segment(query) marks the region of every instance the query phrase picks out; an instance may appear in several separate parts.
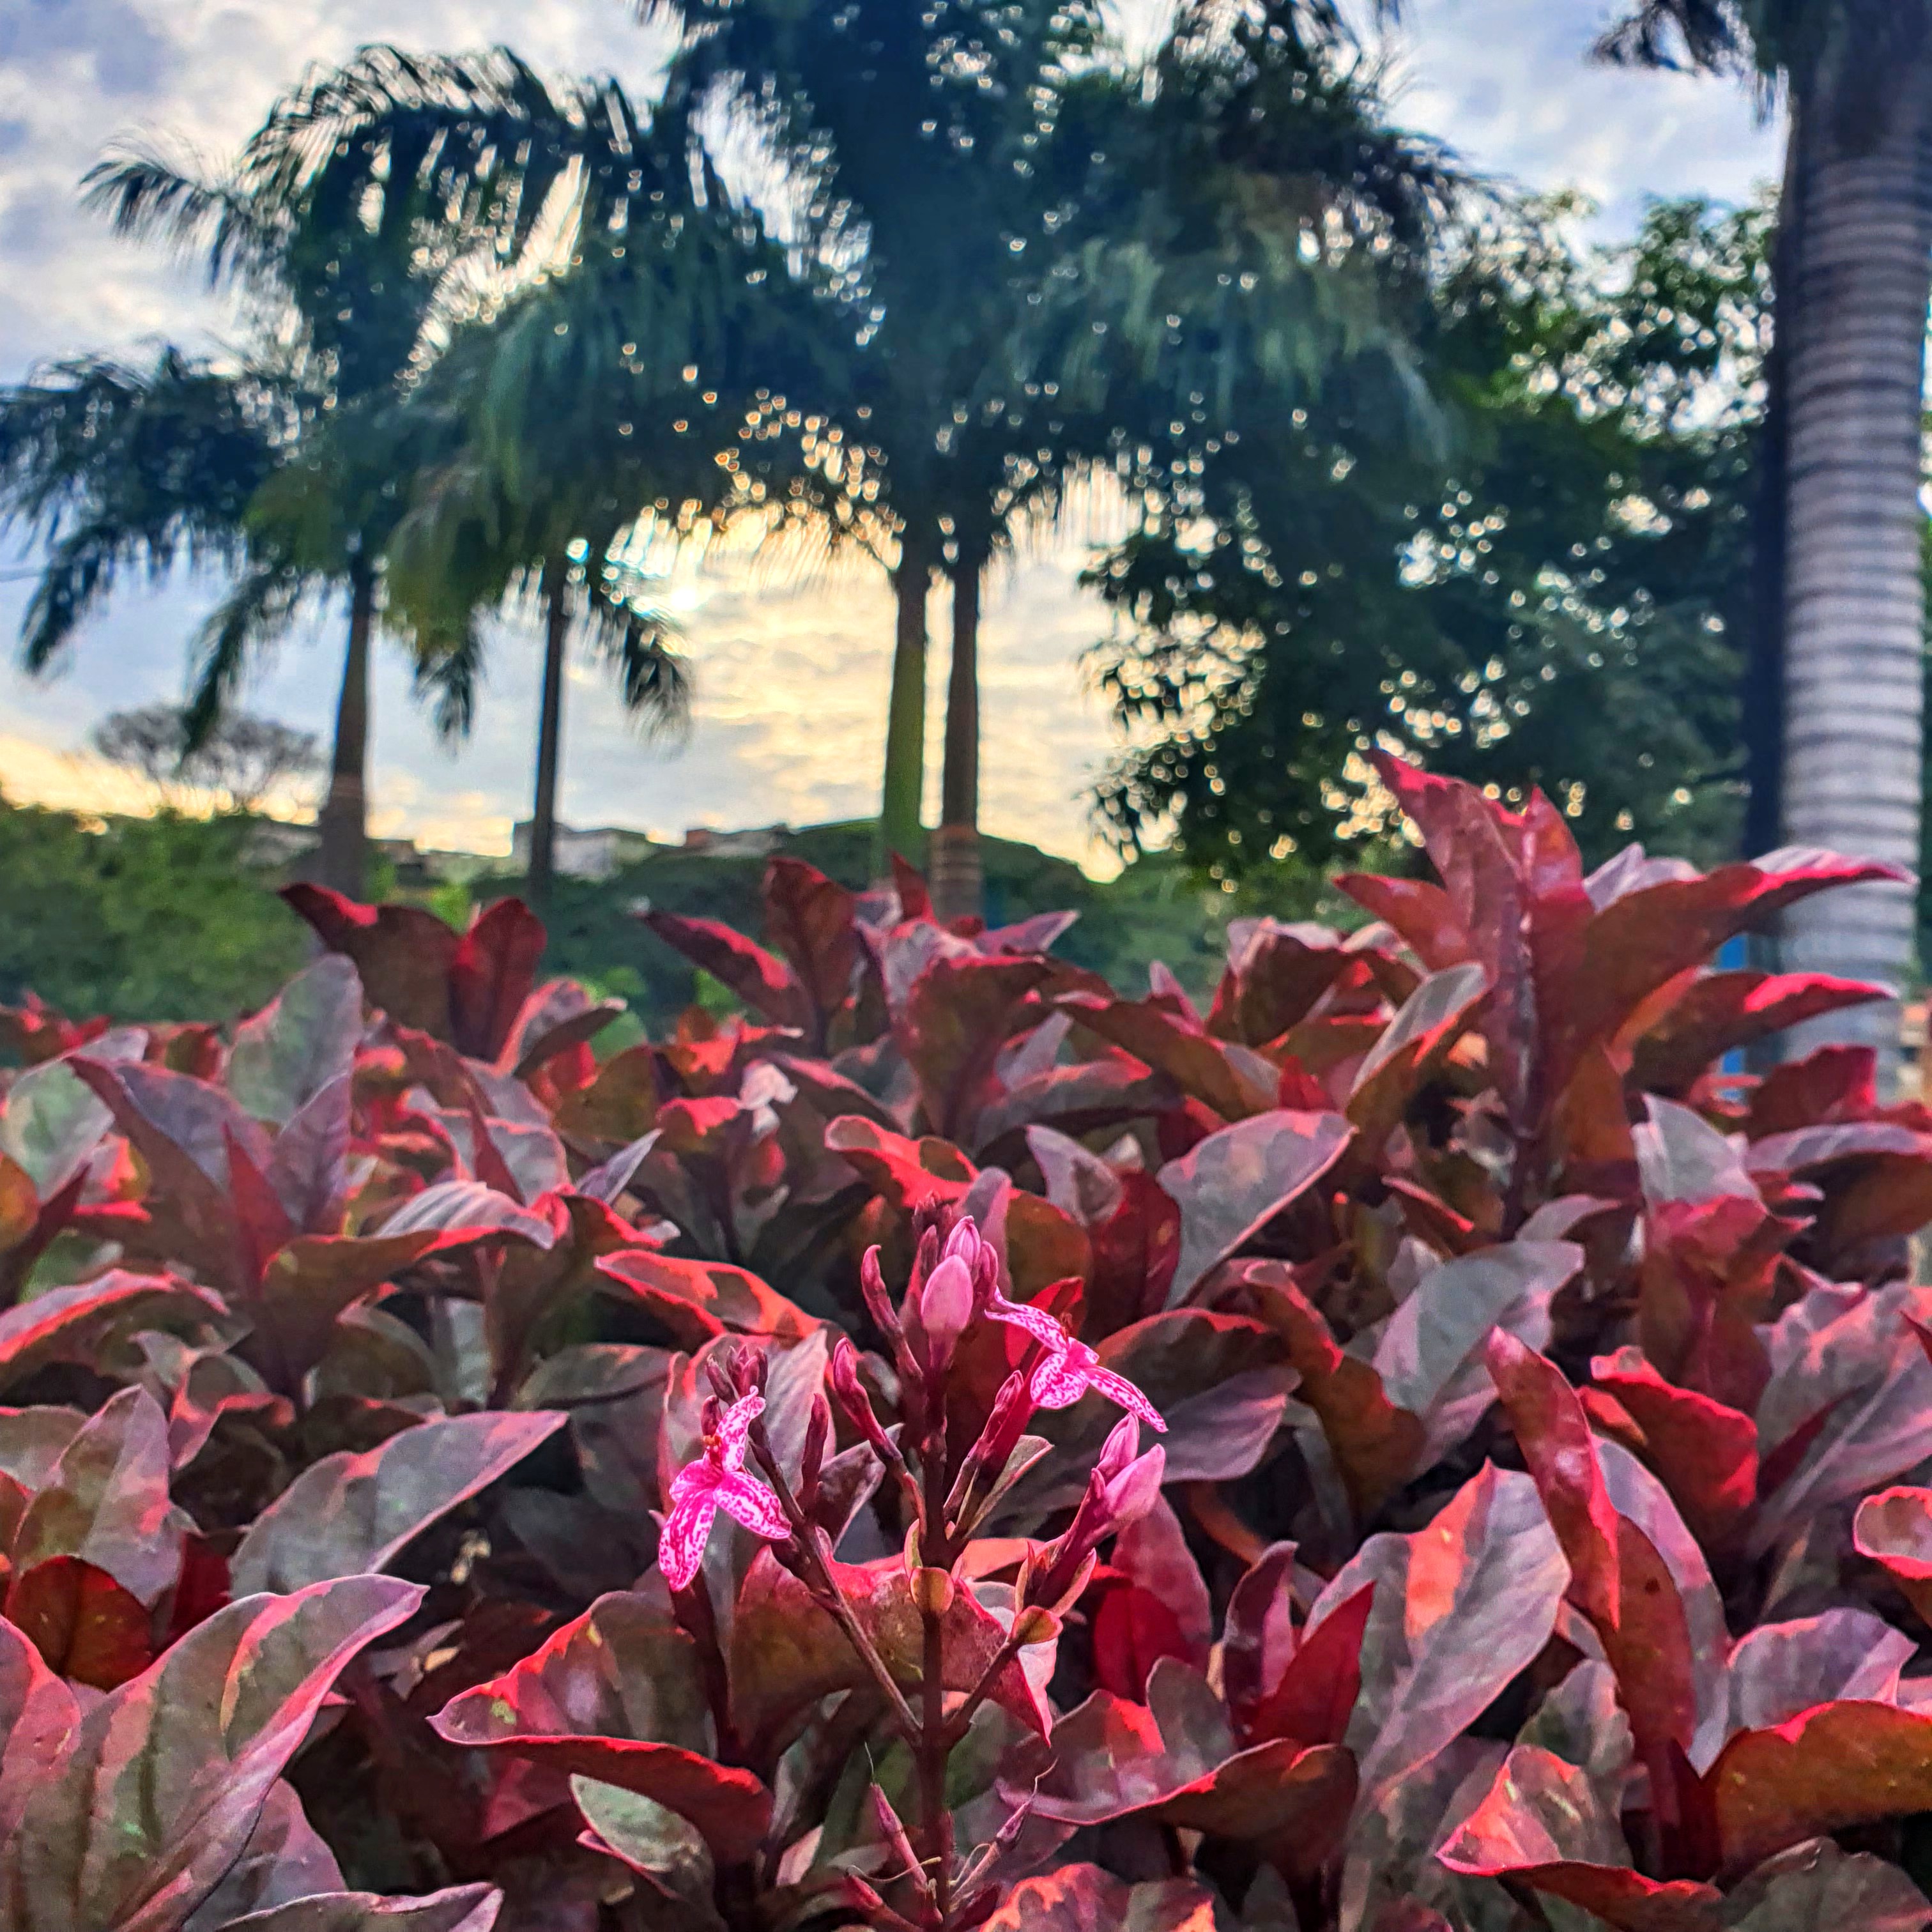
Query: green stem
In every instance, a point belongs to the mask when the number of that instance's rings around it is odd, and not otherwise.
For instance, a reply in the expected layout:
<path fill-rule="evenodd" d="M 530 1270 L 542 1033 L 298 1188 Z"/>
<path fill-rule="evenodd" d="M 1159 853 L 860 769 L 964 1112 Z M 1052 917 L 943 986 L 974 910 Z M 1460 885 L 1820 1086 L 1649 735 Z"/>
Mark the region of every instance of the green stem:
<path fill-rule="evenodd" d="M 922 805 L 927 662 L 926 599 L 937 552 L 931 532 L 916 518 L 908 520 L 892 582 L 898 609 L 875 876 L 886 878 L 894 853 L 916 865 L 923 860 Z"/>

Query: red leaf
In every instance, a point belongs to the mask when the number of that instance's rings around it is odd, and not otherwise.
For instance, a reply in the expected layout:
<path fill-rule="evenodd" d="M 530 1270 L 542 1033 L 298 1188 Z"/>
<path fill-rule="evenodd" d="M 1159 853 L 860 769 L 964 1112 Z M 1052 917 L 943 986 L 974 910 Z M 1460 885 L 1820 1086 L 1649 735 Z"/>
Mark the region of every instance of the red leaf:
<path fill-rule="evenodd" d="M 29 1637 L 50 1667 L 69 1680 L 102 1690 L 112 1690 L 140 1674 L 153 1660 L 152 1614 L 104 1570 L 72 1556 L 57 1556 L 17 1570 L 10 1580 L 5 1600 L 5 1618 Z"/>
<path fill-rule="evenodd" d="M 1752 1418 L 1700 1392 L 1678 1388 L 1666 1382 L 1639 1351 L 1628 1348 L 1592 1363 L 1594 1384 L 1620 1405 L 1642 1435 L 1640 1452 L 1663 1480 L 1698 1541 L 1712 1550 L 1725 1547 L 1738 1533 L 1756 1502 L 1758 1478 L 1757 1430 Z M 1592 1390 L 1585 1390 L 1582 1400 L 1589 1407 Z"/>
<path fill-rule="evenodd" d="M 1424 1448 L 1424 1431 L 1420 1420 L 1389 1401 L 1380 1377 L 1370 1364 L 1342 1352 L 1323 1317 L 1295 1286 L 1292 1271 L 1280 1263 L 1252 1263 L 1243 1275 L 1262 1316 L 1282 1339 L 1300 1380 L 1299 1399 L 1312 1408 L 1322 1425 L 1358 1520 L 1371 1516 L 1389 1494 L 1413 1473 Z"/>
<path fill-rule="evenodd" d="M 1620 1515 L 1609 1496 L 1582 1406 L 1558 1367 L 1499 1330 L 1487 1344 L 1490 1372 L 1571 1570 L 1570 1598 L 1595 1627 L 1616 1676 L 1640 1752 L 1659 1778 L 1670 1744 L 1688 1750 L 1697 1725 L 1694 1666 L 1684 1610 L 1670 1572 L 1644 1532 Z"/>
<path fill-rule="evenodd" d="M 605 1596 L 506 1674 L 457 1697 L 432 1722 L 436 1732 L 452 1744 L 501 1751 L 542 1766 L 560 1779 L 580 1774 L 652 1798 L 696 1825 L 722 1861 L 741 1860 L 758 1848 L 771 1820 L 772 1795 L 751 1772 L 714 1762 L 717 1745 L 706 1707 L 697 1646 L 658 1608 L 641 1597 L 622 1593 Z"/>
<path fill-rule="evenodd" d="M 1822 1046 L 1807 1056 L 1771 1070 L 1753 1094 L 1745 1130 L 1752 1140 L 1794 1132 L 1826 1121 L 1867 1119 L 1877 1111 L 1876 1051 L 1866 1046 Z"/>
<path fill-rule="evenodd" d="M 950 1204 L 962 1198 L 979 1170 L 951 1143 L 930 1136 L 915 1141 L 884 1130 L 870 1119 L 848 1114 L 833 1120 L 826 1130 L 825 1145 L 846 1160 L 874 1190 L 895 1207 L 908 1213 L 933 1200 Z"/>
<path fill-rule="evenodd" d="M 1449 1870 L 1474 1876 L 1504 1879 L 1578 1906 L 1624 1932 L 1714 1932 L 1720 1894 L 1708 1886 L 1690 1882 L 1657 1882 L 1629 1868 L 1630 1859 L 1614 1814 L 1582 1769 L 1534 1744 L 1518 1744 L 1490 1790 L 1436 1855 Z"/>
<path fill-rule="evenodd" d="M 1471 940 L 1448 893 L 1440 886 L 1424 880 L 1350 874 L 1336 878 L 1334 885 L 1394 930 L 1431 973 L 1469 962 L 1473 957 Z"/>
<path fill-rule="evenodd" d="M 117 1268 L 79 1286 L 52 1288 L 0 1314 L 0 1386 L 24 1378 L 52 1362 L 96 1362 L 107 1356 L 119 1336 L 188 1318 L 214 1318 L 226 1312 L 218 1296 L 173 1276 L 134 1274 Z"/>
<path fill-rule="evenodd" d="M 1100 1688 L 1130 1700 L 1144 1701 L 1148 1674 L 1163 1656 L 1190 1662 L 1190 1646 L 1175 1612 L 1155 1592 L 1112 1574 L 1097 1578 L 1089 1594 L 1094 1678 Z"/>
<path fill-rule="evenodd" d="M 1210 1036 L 1258 1048 L 1275 1040 L 1306 1014 L 1354 959 L 1342 939 L 1324 926 L 1290 925 L 1267 917 L 1230 922 L 1228 956 L 1205 1027 Z"/>
<path fill-rule="evenodd" d="M 1012 1888 L 998 1910 L 985 1922 L 986 1932 L 1210 1932 L 1217 1922 L 1214 1894 L 1191 1879 L 1175 1878 L 1131 1885 L 1091 1864 L 1072 1864 L 1024 1879 Z"/>
<path fill-rule="evenodd" d="M 506 1474 L 564 1424 L 562 1414 L 485 1413 L 424 1422 L 359 1455 L 340 1451 L 310 1466 L 252 1524 L 230 1562 L 233 1587 L 244 1595 L 262 1590 L 287 1592 L 332 1578 L 380 1570 L 430 1524 Z"/>
<path fill-rule="evenodd" d="M 1051 975 L 1052 968 L 1042 959 L 968 957 L 936 957 L 914 982 L 895 1028 L 901 1052 L 915 1075 L 924 1119 L 934 1131 L 955 1140 L 970 1139 L 980 1106 L 995 1096 L 994 1066 L 1031 994 Z"/>
<path fill-rule="evenodd" d="M 1899 1486 L 1866 1498 L 1859 1506 L 1853 1525 L 1853 1542 L 1860 1554 L 1880 1564 L 1888 1573 L 1922 1619 L 1932 1621 L 1932 1490 Z"/>
<path fill-rule="evenodd" d="M 120 1391 L 76 1432 L 35 1492 L 13 1540 L 13 1562 L 22 1572 L 57 1557 L 78 1558 L 110 1575 L 144 1606 L 152 1606 L 174 1582 L 179 1572 L 184 1520 L 169 1501 L 170 1461 L 166 1420 L 146 1390 L 135 1387 Z"/>
<path fill-rule="evenodd" d="M 1360 1688 L 1360 1652 L 1376 1586 L 1372 1581 L 1341 1601 L 1299 1641 L 1284 1672 L 1255 1711 L 1247 1731 L 1251 1742 L 1283 1738 L 1306 1746 L 1342 1742 Z"/>
<path fill-rule="evenodd" d="M 1354 1131 L 1341 1115 L 1277 1111 L 1261 1113 L 1208 1137 L 1183 1157 L 1164 1165 L 1156 1177 L 1162 1190 L 1178 1204 L 1181 1219 L 1180 1252 L 1169 1294 L 1170 1305 L 1180 1302 L 1210 1268 L 1231 1255 L 1336 1164 Z"/>
<path fill-rule="evenodd" d="M 616 1286 L 623 1298 L 637 1301 L 669 1328 L 680 1346 L 694 1348 L 714 1336 L 728 1332 L 763 1337 L 802 1337 L 820 1325 L 752 1274 L 721 1262 L 691 1261 L 664 1256 L 647 1249 L 628 1249 L 597 1259 L 598 1275 Z"/>
<path fill-rule="evenodd" d="M 1270 1107 L 1276 1082 L 1272 1070 L 1258 1059 L 1254 1078 L 1247 1075 L 1226 1048 L 1155 999 L 1136 1003 L 1082 992 L 1066 995 L 1059 1004 L 1076 1022 L 1168 1078 L 1184 1094 L 1202 1103 L 1223 1121 L 1240 1120 Z"/>
<path fill-rule="evenodd" d="M 1114 1542 L 1111 1567 L 1162 1607 L 1170 1620 L 1178 1646 L 1171 1652 L 1200 1671 L 1207 1670 L 1212 1640 L 1212 1607 L 1208 1586 L 1188 1546 L 1180 1523 L 1163 1498 L 1157 1498 L 1148 1512 L 1123 1529 Z"/>
<path fill-rule="evenodd" d="M 1640 886 L 1600 906 L 1583 931 L 1581 950 L 1586 964 L 1570 1004 L 1558 1017 L 1556 1052 L 1559 1065 L 1568 1067 L 1589 1044 L 1612 1039 L 1646 998 L 1678 975 L 1702 964 L 1735 934 L 1757 926 L 1798 900 L 1835 885 L 1904 878 L 1896 866 L 1852 862 L 1826 853 L 1779 854 L 1775 869 L 1745 863 L 1723 866 L 1707 875 L 1661 879 Z"/>
<path fill-rule="evenodd" d="M 502 1902 L 502 1894 L 490 1886 L 479 1883 L 457 1886 L 422 1895 L 386 1898 L 368 1893 L 340 1891 L 312 1894 L 290 1900 L 227 1923 L 236 1932 L 491 1932 Z"/>
<path fill-rule="evenodd" d="M 1824 1703 L 1774 1727 L 1742 1732 L 1730 1739 L 1706 1778 L 1713 1792 L 1724 1864 L 1731 1871 L 1744 1871 L 1772 1854 L 1822 1834 L 1932 1809 L 1932 1717 L 1874 1702 Z"/>
<path fill-rule="evenodd" d="M 653 908 L 642 915 L 643 921 L 656 934 L 719 981 L 742 1002 L 780 1026 L 803 1027 L 809 1023 L 807 1000 L 788 968 L 772 954 L 718 921 L 688 917 Z"/>
<path fill-rule="evenodd" d="M 450 1041 L 459 1052 L 472 1058 L 494 1062 L 502 1052 L 532 986 L 547 937 L 542 922 L 519 899 L 500 900 L 476 915 L 457 945 L 449 964 Z"/>
<path fill-rule="evenodd" d="M 303 1742 L 336 1676 L 358 1650 L 411 1614 L 423 1592 L 394 1580 L 357 1576 L 279 1599 L 256 1598 L 232 1606 L 199 1627 L 142 1673 L 96 1703 L 70 1734 L 56 1769 L 28 1795 L 19 1830 L 0 1847 L 0 1895 L 21 1904 L 20 1932 L 61 1932 L 80 1925 L 178 1926 L 233 1865 L 286 1761 Z"/>
<path fill-rule="evenodd" d="M 1345 1111 L 1360 1135 L 1362 1152 L 1377 1152 L 1406 1112 L 1410 1102 L 1474 1018 L 1488 988 L 1484 967 L 1472 962 L 1435 972 L 1423 981 L 1383 1034 L 1357 1072 Z"/>
<path fill-rule="evenodd" d="M 857 901 L 853 894 L 800 860 L 778 854 L 767 862 L 764 886 L 767 935 L 789 962 L 793 980 L 812 1008 L 814 1050 L 823 1050 L 827 1022 L 848 1000 L 862 953 L 855 925 Z"/>
<path fill-rule="evenodd" d="M 1638 1338 L 1645 1356 L 1673 1384 L 1699 1391 L 1740 1412 L 1754 1413 L 1769 1372 L 1757 1325 L 1768 1318 L 1779 1258 L 1794 1226 L 1769 1215 L 1759 1199 L 1727 1194 L 1698 1202 L 1664 1201 L 1647 1215 L 1637 1321 Z"/>
<path fill-rule="evenodd" d="M 395 1022 L 447 1041 L 452 1038 L 449 976 L 461 941 L 446 922 L 424 908 L 400 904 L 364 905 L 320 886 L 302 883 L 283 887 L 280 896 L 313 928 L 330 950 L 346 954 L 356 965 L 366 998 Z"/>
<path fill-rule="evenodd" d="M 80 1714 L 71 1690 L 46 1666 L 34 1644 L 20 1630 L 0 1621 L 0 1846 L 11 1842 L 32 1792 L 55 1768 L 62 1746 Z"/>
<path fill-rule="evenodd" d="M 1542 1651 L 1556 1624 L 1568 1577 L 1568 1567 L 1532 1480 L 1486 1466 L 1424 1528 L 1408 1535 L 1377 1535 L 1331 1580 L 1310 1615 L 1314 1624 L 1371 1582 L 1377 1587 L 1361 1648 L 1361 1684 L 1348 1740 L 1360 1761 L 1364 1804 L 1377 1807 L 1399 1782 L 1442 1752 Z"/>
<path fill-rule="evenodd" d="M 1820 974 L 1776 974 L 1742 970 L 1706 974 L 1695 979 L 1634 1043 L 1631 1078 L 1644 1090 L 1670 1095 L 1682 1093 L 1725 1054 L 1811 1018 L 1892 996 L 1886 988 Z"/>

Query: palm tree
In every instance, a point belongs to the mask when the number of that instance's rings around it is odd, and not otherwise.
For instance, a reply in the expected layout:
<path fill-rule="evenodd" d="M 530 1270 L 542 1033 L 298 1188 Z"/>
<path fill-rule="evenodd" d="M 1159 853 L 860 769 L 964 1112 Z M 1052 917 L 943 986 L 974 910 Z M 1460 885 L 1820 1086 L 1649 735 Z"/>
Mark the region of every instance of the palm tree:
<path fill-rule="evenodd" d="M 10 500 L 31 532 L 56 544 L 29 615 L 27 662 L 43 666 L 129 562 L 164 569 L 176 555 L 222 566 L 236 580 L 203 632 L 190 728 L 206 731 L 253 656 L 286 634 L 308 604 L 338 592 L 346 603 L 347 632 L 327 793 L 319 818 L 320 877 L 340 890 L 364 889 L 370 656 L 382 614 L 383 554 L 411 465 L 434 460 L 422 420 L 400 409 L 401 381 L 431 352 L 445 294 L 477 257 L 511 251 L 526 239 L 565 164 L 523 147 L 516 150 L 517 202 L 502 198 L 498 166 L 540 96 L 554 117 L 566 111 L 513 56 L 412 62 L 375 50 L 336 73 L 312 76 L 278 103 L 227 172 L 208 178 L 148 148 L 120 149 L 89 173 L 86 196 L 125 236 L 158 238 L 204 257 L 210 281 L 243 296 L 259 345 L 241 374 L 231 378 L 168 352 L 145 381 L 98 362 L 58 370 L 1 399 L 13 427 Z M 66 411 L 91 448 L 81 470 L 59 442 L 35 441 L 32 424 L 57 422 Z M 114 518 L 172 490 L 176 506 L 151 528 L 134 520 L 117 537 Z M 320 161 L 350 154 L 367 171 L 361 193 L 344 196 Z M 368 110 L 408 103 L 412 119 L 376 128 Z M 128 430 L 103 438 L 96 428 L 110 402 Z M 210 415 L 212 394 L 226 382 L 232 399 Z M 90 546 L 114 567 L 88 566 Z"/>
<path fill-rule="evenodd" d="M 290 427 L 290 398 L 277 372 L 223 370 L 166 348 L 146 368 L 92 356 L 39 369 L 26 383 L 0 391 L 0 524 L 42 548 L 45 560 L 22 621 L 22 656 L 30 671 L 46 670 L 130 570 L 158 580 L 178 565 L 234 571 L 246 557 L 245 520 L 250 503 L 278 466 Z"/>
<path fill-rule="evenodd" d="M 480 616 L 506 604 L 536 604 L 545 634 L 527 890 L 540 910 L 551 891 L 566 650 L 573 631 L 584 631 L 616 672 L 624 707 L 656 731 L 679 728 L 688 712 L 689 687 L 669 620 L 645 598 L 652 537 L 670 544 L 772 503 L 773 418 L 784 428 L 784 392 L 732 395 L 713 369 L 779 369 L 805 337 L 805 318 L 780 291 L 759 292 L 784 260 L 741 224 L 727 219 L 653 219 L 642 196 L 636 219 L 579 239 L 568 267 L 514 296 L 499 316 L 464 328 L 411 400 L 414 410 L 459 424 L 458 446 L 417 489 L 391 547 L 391 593 L 398 620 L 412 628 L 423 664 L 461 706 L 480 674 Z"/>
<path fill-rule="evenodd" d="M 1610 58 L 1654 64 L 1682 63 L 1750 78 L 1766 104 L 1781 96 L 1789 105 L 1790 163 L 1779 246 L 1776 315 L 1784 463 L 1781 802 L 1784 838 L 1916 866 L 1918 858 L 1923 756 L 1922 410 L 1927 313 L 1932 296 L 1932 4 L 1927 0 L 1640 0 L 1604 44 Z M 1903 985 L 1911 965 L 1913 922 L 1910 890 L 1883 884 L 1852 889 L 1786 915 L 1780 939 L 1786 965 Z M 1899 1013 L 1896 1005 L 1867 1007 L 1798 1030 L 1793 1046 L 1861 1040 L 1896 1060 Z"/>
<path fill-rule="evenodd" d="M 842 413 L 861 417 L 900 536 L 892 572 L 898 613 L 881 820 L 883 848 L 912 852 L 920 838 L 927 589 L 935 566 L 952 579 L 952 647 L 940 825 L 927 848 L 935 903 L 946 914 L 977 913 L 982 894 L 978 847 L 978 634 L 984 572 L 1028 520 L 1052 520 L 1079 478 L 1147 439 L 1197 456 L 1242 384 L 1258 380 L 1298 396 L 1337 356 L 1388 346 L 1370 243 L 1410 264 L 1427 247 L 1450 178 L 1438 155 L 1385 131 L 1368 66 L 1330 76 L 1348 37 L 1324 0 L 1277 0 L 1256 10 L 1186 0 L 1151 62 L 1135 66 L 1088 0 L 961 0 L 917 11 L 889 0 L 841 0 L 803 18 L 790 0 L 700 0 L 693 62 L 700 76 L 729 86 L 780 158 L 812 240 L 864 316 L 833 385 Z"/>

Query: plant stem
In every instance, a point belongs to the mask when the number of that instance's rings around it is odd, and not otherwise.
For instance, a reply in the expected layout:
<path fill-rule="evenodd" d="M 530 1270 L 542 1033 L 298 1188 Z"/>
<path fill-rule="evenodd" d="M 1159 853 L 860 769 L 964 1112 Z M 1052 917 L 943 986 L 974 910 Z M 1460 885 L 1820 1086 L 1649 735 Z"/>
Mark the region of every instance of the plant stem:
<path fill-rule="evenodd" d="M 922 1725 L 914 1748 L 916 1767 L 921 1858 L 928 1874 L 940 1927 L 947 1922 L 952 1896 L 951 1844 L 945 1797 L 946 1769 L 952 1745 L 946 1720 L 944 1611 L 931 1607 L 922 1594 Z M 922 1498 L 920 1556 L 922 1566 L 950 1574 L 956 1555 L 946 1528 L 947 1461 L 944 1411 L 936 1402 L 931 1403 L 920 1447 L 920 1476 Z"/>
<path fill-rule="evenodd" d="M 916 1749 L 920 1727 L 919 1718 L 860 1623 L 832 1573 L 823 1532 L 806 1517 L 771 1450 L 769 1438 L 762 1425 L 754 1424 L 749 1443 L 794 1531 L 796 1546 L 812 1574 L 802 1577 L 821 1606 L 833 1618 L 885 1695 L 896 1724 L 911 1748 Z"/>

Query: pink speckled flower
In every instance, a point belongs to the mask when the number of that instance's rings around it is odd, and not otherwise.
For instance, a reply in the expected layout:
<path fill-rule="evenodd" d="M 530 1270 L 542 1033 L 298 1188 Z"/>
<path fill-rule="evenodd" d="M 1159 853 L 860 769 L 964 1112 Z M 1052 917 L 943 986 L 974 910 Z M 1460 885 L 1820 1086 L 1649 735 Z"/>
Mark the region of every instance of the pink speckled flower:
<path fill-rule="evenodd" d="M 1054 1409 L 1070 1406 L 1091 1389 L 1160 1432 L 1165 1432 L 1166 1422 L 1142 1392 L 1127 1379 L 1102 1366 L 1094 1349 L 1071 1336 L 1057 1319 L 1041 1308 L 1012 1302 L 996 1292 L 985 1311 L 992 1318 L 1019 1328 L 1039 1342 L 1046 1352 L 1032 1372 L 1028 1392 L 1040 1408 Z"/>
<path fill-rule="evenodd" d="M 761 1395 L 747 1394 L 718 1414 L 714 1403 L 708 1403 L 703 1457 L 680 1471 L 671 1482 L 672 1507 L 664 1521 L 660 1539 L 659 1562 L 665 1578 L 675 1590 L 686 1588 L 697 1574 L 716 1514 L 720 1507 L 744 1527 L 766 1540 L 784 1540 L 793 1532 L 777 1498 L 766 1484 L 743 1472 L 748 1430 L 765 1407 Z"/>

